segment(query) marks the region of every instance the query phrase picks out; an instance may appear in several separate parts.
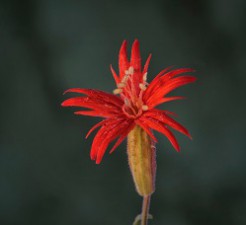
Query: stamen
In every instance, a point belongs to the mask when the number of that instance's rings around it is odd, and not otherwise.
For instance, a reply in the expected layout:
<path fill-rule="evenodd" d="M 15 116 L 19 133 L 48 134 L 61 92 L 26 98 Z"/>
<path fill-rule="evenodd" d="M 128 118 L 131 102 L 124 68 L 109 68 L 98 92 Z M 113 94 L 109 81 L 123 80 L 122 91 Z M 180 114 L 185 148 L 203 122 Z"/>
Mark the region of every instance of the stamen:
<path fill-rule="evenodd" d="M 143 81 L 145 81 L 146 83 L 147 79 L 147 73 L 148 72 L 144 73 L 143 77 Z"/>
<path fill-rule="evenodd" d="M 139 86 L 140 89 L 144 91 L 146 90 L 146 86 L 142 83 L 140 83 Z"/>
<path fill-rule="evenodd" d="M 146 105 L 142 105 L 142 109 L 143 111 L 147 111 L 148 110 L 148 106 Z"/>
<path fill-rule="evenodd" d="M 122 93 L 123 90 L 119 88 L 118 88 L 114 90 L 113 89 L 113 94 L 118 94 Z"/>
<path fill-rule="evenodd" d="M 134 69 L 131 65 L 131 68 L 130 66 L 128 70 L 129 74 L 133 75 L 134 71 Z"/>
<path fill-rule="evenodd" d="M 126 83 L 127 79 L 129 78 L 129 75 L 127 73 L 122 79 L 121 83 Z"/>
<path fill-rule="evenodd" d="M 124 102 L 126 106 L 130 106 L 129 100 L 126 98 L 125 97 Z"/>
<path fill-rule="evenodd" d="M 128 75 L 130 74 L 129 70 L 125 70 L 125 74 Z"/>
<path fill-rule="evenodd" d="M 121 82 L 117 84 L 118 89 L 119 88 L 121 88 L 125 87 L 125 83 Z"/>

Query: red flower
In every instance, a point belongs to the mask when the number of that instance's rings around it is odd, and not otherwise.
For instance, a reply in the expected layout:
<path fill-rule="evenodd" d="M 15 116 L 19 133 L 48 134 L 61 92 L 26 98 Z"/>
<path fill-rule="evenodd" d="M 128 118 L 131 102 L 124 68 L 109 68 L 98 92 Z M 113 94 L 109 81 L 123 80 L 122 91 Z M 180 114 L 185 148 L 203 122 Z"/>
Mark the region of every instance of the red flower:
<path fill-rule="evenodd" d="M 119 75 L 117 75 L 112 66 L 110 68 L 118 88 L 113 91 L 114 95 L 99 90 L 74 88 L 66 91 L 65 93 L 71 92 L 78 93 L 85 95 L 80 97 L 74 97 L 64 101 L 61 106 L 67 106 L 88 108 L 89 110 L 76 111 L 75 115 L 83 115 L 101 117 L 106 118 L 91 128 L 86 137 L 97 128 L 101 127 L 95 136 L 92 144 L 90 156 L 92 160 L 96 160 L 97 165 L 100 163 L 108 146 L 113 140 L 117 139 L 110 152 L 111 153 L 115 150 L 126 137 L 131 130 L 137 125 L 141 127 L 146 131 L 153 141 L 157 141 L 151 130 L 155 130 L 165 135 L 177 151 L 181 150 L 175 137 L 172 133 L 169 128 L 172 128 L 189 137 L 190 135 L 186 128 L 170 117 L 174 114 L 165 110 L 161 110 L 154 108 L 159 104 L 184 98 L 179 96 L 175 97 L 167 97 L 168 93 L 179 87 L 195 81 L 195 77 L 189 75 L 177 76 L 184 73 L 193 72 L 193 69 L 185 68 L 171 70 L 170 67 L 163 70 L 154 78 L 150 84 L 147 83 L 147 72 L 151 57 L 150 54 L 143 68 L 141 66 L 141 60 L 138 40 L 135 40 L 132 46 L 130 62 L 127 57 L 127 45 L 126 41 L 123 42 L 119 53 Z"/>

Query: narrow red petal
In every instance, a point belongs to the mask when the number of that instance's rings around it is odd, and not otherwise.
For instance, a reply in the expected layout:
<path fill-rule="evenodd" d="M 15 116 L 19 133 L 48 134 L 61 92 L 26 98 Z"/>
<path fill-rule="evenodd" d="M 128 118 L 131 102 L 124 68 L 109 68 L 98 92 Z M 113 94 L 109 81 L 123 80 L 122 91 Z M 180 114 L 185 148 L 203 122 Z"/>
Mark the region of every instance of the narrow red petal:
<path fill-rule="evenodd" d="M 145 123 L 151 128 L 158 131 L 159 132 L 165 135 L 171 143 L 175 149 L 176 151 L 180 151 L 180 148 L 178 143 L 175 137 L 170 130 L 166 127 L 160 124 L 157 120 L 150 118 L 148 119 L 144 119 Z"/>
<path fill-rule="evenodd" d="M 159 100 L 163 98 L 163 96 L 164 96 L 172 91 L 177 88 L 196 81 L 196 78 L 192 76 L 183 76 L 175 78 L 174 78 L 164 84 L 164 82 L 162 85 L 161 81 L 158 87 L 157 85 L 153 90 L 152 94 L 148 96 L 148 97 L 146 100 L 146 104 L 150 104 L 153 102 L 159 101 Z"/>
<path fill-rule="evenodd" d="M 134 71 L 139 72 L 141 69 L 141 58 L 139 45 L 139 41 L 136 39 L 133 44 L 132 46 L 131 55 L 131 59 L 130 63 L 132 67 L 133 65 Z"/>
<path fill-rule="evenodd" d="M 111 129 L 113 129 L 118 125 L 119 121 L 120 120 L 114 119 L 108 119 L 99 130 L 95 136 L 93 140 L 93 141 L 90 154 L 92 160 L 96 160 L 97 158 L 98 152 L 101 151 L 102 143 L 105 139 Z"/>
<path fill-rule="evenodd" d="M 129 127 L 125 129 L 125 130 L 121 135 L 117 141 L 111 149 L 110 152 L 110 154 L 114 152 L 114 151 L 124 140 L 130 131 L 134 128 L 135 124 L 134 123 L 130 123 Z"/>
<path fill-rule="evenodd" d="M 68 90 L 64 92 L 64 94 L 70 92 L 74 93 L 78 93 L 87 95 L 92 98 L 103 100 L 103 101 L 108 102 L 117 106 L 121 107 L 123 103 L 122 99 L 117 96 L 114 95 L 103 91 L 92 89 L 87 89 L 75 88 L 71 88 L 73 89 L 68 89 Z"/>
<path fill-rule="evenodd" d="M 161 76 L 173 67 L 171 66 L 169 67 L 168 67 L 163 70 L 157 74 L 153 80 L 152 80 L 144 93 L 143 99 L 145 100 L 147 96 L 148 96 L 152 93 L 153 89 L 157 84 L 158 83 Z"/>
<path fill-rule="evenodd" d="M 196 70 L 189 68 L 179 68 L 181 69 L 177 69 L 170 71 L 169 72 L 164 74 L 161 78 L 162 81 L 164 82 L 171 79 L 172 78 L 181 74 L 187 73 L 189 72 L 193 72 Z"/>
<path fill-rule="evenodd" d="M 88 105 L 92 102 L 90 102 L 88 97 L 73 97 L 75 98 L 70 98 L 64 101 L 63 101 L 61 105 L 64 107 L 87 107 L 87 105 Z"/>
<path fill-rule="evenodd" d="M 168 72 L 172 67 L 172 66 L 161 71 L 153 80 L 149 85 L 145 93 L 144 94 L 144 100 L 147 100 L 155 90 L 161 87 L 163 87 L 167 81 L 171 80 L 174 77 L 180 74 L 190 72 L 194 72 L 194 70 L 190 68 L 184 68 L 172 70 Z"/>
<path fill-rule="evenodd" d="M 96 160 L 97 154 L 100 144 L 104 139 L 106 134 L 107 127 L 105 125 L 101 127 L 95 136 L 93 140 L 91 149 L 90 156 L 92 160 Z"/>
<path fill-rule="evenodd" d="M 152 54 L 150 54 L 147 59 L 144 66 L 143 73 L 144 75 L 148 70 L 149 65 L 152 55 Z"/>
<path fill-rule="evenodd" d="M 177 117 L 179 116 L 175 113 L 167 110 L 161 110 L 164 112 L 168 115 L 175 116 L 173 117 Z"/>
<path fill-rule="evenodd" d="M 97 154 L 96 160 L 96 164 L 99 164 L 101 161 L 109 144 L 116 138 L 118 137 L 116 136 L 122 135 L 122 132 L 129 126 L 129 122 L 126 120 L 116 123 L 110 127 L 108 127 L 108 132 L 107 130 L 106 135 L 100 144 Z"/>
<path fill-rule="evenodd" d="M 107 113 L 110 113 L 121 114 L 121 112 L 120 108 L 116 106 L 98 99 L 92 99 L 88 97 L 75 97 L 73 98 L 72 98 L 65 100 L 62 104 L 63 107 L 81 107 L 86 108 L 93 109 L 96 111 L 107 111 Z"/>
<path fill-rule="evenodd" d="M 124 40 L 121 46 L 119 53 L 119 74 L 121 79 L 125 74 L 125 70 L 128 70 L 129 66 L 129 64 L 127 56 L 127 44 L 126 40 Z"/>
<path fill-rule="evenodd" d="M 169 116 L 168 116 L 166 111 L 155 109 L 153 109 L 144 114 L 144 117 L 151 118 L 160 121 L 160 122 L 165 124 L 183 134 L 190 138 L 191 138 L 191 136 L 186 128 L 176 121 Z"/>
<path fill-rule="evenodd" d="M 156 138 L 152 132 L 150 128 L 145 122 L 146 121 L 143 121 L 139 119 L 134 121 L 136 122 L 135 123 L 144 129 L 150 137 L 150 139 L 151 137 L 153 141 L 158 142 Z"/>
<path fill-rule="evenodd" d="M 113 65 L 110 65 L 110 69 L 116 84 L 119 83 L 119 78 L 112 66 Z"/>
<path fill-rule="evenodd" d="M 160 104 L 176 100 L 180 100 L 185 99 L 185 97 L 179 96 L 175 96 L 173 97 L 166 97 L 159 99 L 151 101 L 151 103 L 148 103 L 148 107 L 151 108 L 152 108 Z"/>
<path fill-rule="evenodd" d="M 115 115 L 112 113 L 110 113 L 106 111 L 77 111 L 73 113 L 76 115 L 82 115 L 86 116 L 101 117 L 105 117 L 105 118 Z"/>
<path fill-rule="evenodd" d="M 85 138 L 87 139 L 92 132 L 97 128 L 105 124 L 105 122 L 106 124 L 108 120 L 104 120 L 100 122 L 93 126 L 88 132 Z"/>
<path fill-rule="evenodd" d="M 109 119 L 105 122 L 106 123 L 102 122 L 94 127 L 95 130 L 98 126 L 102 125 L 102 126 L 96 134 L 92 144 L 91 151 L 90 155 L 92 160 L 96 160 L 96 164 L 99 164 L 101 161 L 109 144 L 115 139 L 119 136 L 121 136 L 125 131 L 125 129 L 129 127 L 129 124 L 130 120 L 128 120 L 122 117 L 123 118 L 114 118 Z"/>
<path fill-rule="evenodd" d="M 180 76 L 182 77 L 178 77 L 171 80 L 169 84 L 168 82 L 165 86 L 165 88 L 161 89 L 163 94 L 164 95 L 168 94 L 168 93 L 177 88 L 185 85 L 196 81 L 197 78 L 193 76 Z"/>

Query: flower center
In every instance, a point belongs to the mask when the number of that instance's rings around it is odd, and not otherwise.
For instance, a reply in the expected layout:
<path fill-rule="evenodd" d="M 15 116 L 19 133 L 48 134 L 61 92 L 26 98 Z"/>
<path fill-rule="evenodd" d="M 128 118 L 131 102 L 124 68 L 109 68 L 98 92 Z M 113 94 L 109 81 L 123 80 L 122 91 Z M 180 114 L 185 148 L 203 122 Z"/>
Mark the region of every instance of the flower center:
<path fill-rule="evenodd" d="M 143 74 L 141 79 L 137 78 L 140 76 L 136 73 L 134 73 L 134 69 L 131 65 L 125 72 L 125 74 L 119 83 L 117 83 L 117 87 L 118 88 L 113 91 L 114 94 L 120 94 L 122 99 L 124 100 L 124 104 L 122 107 L 122 109 L 125 115 L 130 118 L 136 118 L 142 115 L 143 111 L 147 111 L 148 110 L 148 106 L 143 103 L 142 99 L 143 93 L 146 89 L 147 84 L 146 79 L 147 81 L 147 73 Z"/>
<path fill-rule="evenodd" d="M 122 109 L 125 115 L 126 115 L 130 118 L 136 118 L 140 116 L 141 116 L 142 112 L 143 112 L 142 107 L 143 104 L 141 102 L 140 103 L 138 98 L 134 103 L 132 102 L 127 99 L 125 99 L 125 103 L 122 107 Z"/>

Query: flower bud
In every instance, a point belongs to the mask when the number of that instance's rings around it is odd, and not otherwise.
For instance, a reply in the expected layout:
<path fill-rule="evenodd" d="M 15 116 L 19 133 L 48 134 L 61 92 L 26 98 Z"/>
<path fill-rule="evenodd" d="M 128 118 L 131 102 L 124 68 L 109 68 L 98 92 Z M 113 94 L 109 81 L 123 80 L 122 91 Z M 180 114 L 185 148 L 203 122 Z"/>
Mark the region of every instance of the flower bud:
<path fill-rule="evenodd" d="M 137 192 L 142 196 L 147 196 L 152 194 L 155 190 L 155 186 L 156 164 L 156 156 L 155 147 L 153 142 L 145 131 L 139 126 L 135 126 L 135 127 L 128 135 L 128 144 L 127 148 L 128 158 L 130 168 L 133 178 Z"/>

